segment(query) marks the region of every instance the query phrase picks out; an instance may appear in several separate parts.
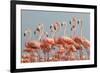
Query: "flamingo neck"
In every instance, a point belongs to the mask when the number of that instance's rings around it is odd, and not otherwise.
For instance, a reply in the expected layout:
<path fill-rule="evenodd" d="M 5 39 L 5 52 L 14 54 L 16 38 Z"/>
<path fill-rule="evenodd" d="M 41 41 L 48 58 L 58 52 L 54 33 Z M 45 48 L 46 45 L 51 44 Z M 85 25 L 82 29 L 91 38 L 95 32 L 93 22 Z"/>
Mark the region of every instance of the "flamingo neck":
<path fill-rule="evenodd" d="M 66 36 L 66 30 L 67 24 L 65 24 L 64 29 L 64 36 Z"/>

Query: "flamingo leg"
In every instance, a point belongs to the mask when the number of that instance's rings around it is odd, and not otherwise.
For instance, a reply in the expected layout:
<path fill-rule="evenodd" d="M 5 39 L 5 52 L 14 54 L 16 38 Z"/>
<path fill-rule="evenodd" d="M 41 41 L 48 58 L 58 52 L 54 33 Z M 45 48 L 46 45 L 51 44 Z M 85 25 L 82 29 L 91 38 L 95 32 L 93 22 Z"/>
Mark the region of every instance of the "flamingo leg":
<path fill-rule="evenodd" d="M 90 58 L 90 49 L 85 49 L 88 61 Z"/>
<path fill-rule="evenodd" d="M 40 63 L 40 56 L 41 58 L 40 54 L 40 50 L 42 49 L 38 49 L 38 60 Z"/>
<path fill-rule="evenodd" d="M 44 52 L 43 50 L 44 56 L 44 61 L 47 61 L 46 54 L 45 50 Z"/>
<path fill-rule="evenodd" d="M 49 61 L 49 51 L 47 54 L 47 61 Z"/>

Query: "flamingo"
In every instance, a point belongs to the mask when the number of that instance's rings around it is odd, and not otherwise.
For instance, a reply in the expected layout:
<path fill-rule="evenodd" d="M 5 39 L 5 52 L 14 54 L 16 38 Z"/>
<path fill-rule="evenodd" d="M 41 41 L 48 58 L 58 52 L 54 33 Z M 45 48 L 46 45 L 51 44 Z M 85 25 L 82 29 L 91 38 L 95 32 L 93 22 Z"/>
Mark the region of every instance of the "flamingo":
<path fill-rule="evenodd" d="M 45 38 L 41 40 L 41 47 L 45 54 L 47 53 L 48 55 L 48 59 L 46 61 L 49 59 L 49 51 L 50 51 L 52 46 L 53 46 L 55 42 L 54 43 L 54 39 L 46 37 Z"/>
<path fill-rule="evenodd" d="M 88 40 L 84 38 L 82 38 L 78 36 L 71 38 L 77 43 L 80 45 L 83 45 L 84 48 L 88 48 L 89 49 L 90 48 L 90 44 L 89 40 Z"/>
<path fill-rule="evenodd" d="M 25 44 L 26 49 L 23 51 L 29 52 L 27 53 L 33 54 L 33 52 L 37 52 L 38 54 L 38 56 L 39 56 L 38 49 L 40 48 L 40 43 L 37 41 L 31 39 L 32 38 L 32 30 L 28 30 L 30 29 L 26 30 L 25 30 L 24 34 L 25 38 L 28 34 L 29 36 L 29 38 L 30 40 L 27 42 Z M 41 57 L 39 57 L 37 57 L 39 58 Z M 36 51 L 33 51 L 34 50 Z"/>
<path fill-rule="evenodd" d="M 66 50 L 62 45 L 58 45 L 59 49 L 57 52 L 59 59 L 60 60 L 64 60 L 62 58 L 65 54 Z"/>
<path fill-rule="evenodd" d="M 52 32 L 54 33 L 52 34 L 53 36 L 52 35 L 50 39 L 48 36 L 48 33 L 46 32 L 44 32 L 44 26 L 43 24 L 39 24 L 36 29 L 35 28 L 34 34 L 38 34 L 39 36 L 37 42 L 36 40 L 32 40 L 31 37 L 31 33 L 32 31 L 28 29 L 28 30 L 25 31 L 24 36 L 30 35 L 29 36 L 29 41 L 26 43 L 25 44 L 26 49 L 23 51 L 30 53 L 31 56 L 29 57 L 26 56 L 22 57 L 22 62 L 27 62 L 25 63 L 31 62 L 35 62 L 39 61 L 40 63 L 40 59 L 44 59 L 44 61 L 52 61 L 67 60 L 75 60 L 76 58 L 75 54 L 73 53 L 76 52 L 78 51 L 76 50 L 81 50 L 85 48 L 90 48 L 90 42 L 82 36 L 82 20 L 78 21 L 76 17 L 73 17 L 72 22 L 71 21 L 72 26 L 71 30 L 74 31 L 74 34 L 73 34 L 74 37 L 71 38 L 66 36 L 66 29 L 67 25 L 64 21 L 63 23 L 56 22 L 50 26 L 51 33 Z M 54 53 L 56 54 L 52 57 L 49 57 L 50 51 L 50 49 L 51 51 L 54 45 L 58 47 L 59 49 L 57 53 Z M 78 25 L 80 21 L 81 27 L 81 37 L 78 36 L 74 36 L 75 35 L 76 33 L 76 29 L 77 23 Z M 56 35 L 57 33 L 64 25 L 64 35 L 60 37 L 57 37 L 56 39 Z M 41 49 L 44 53 L 45 58 L 40 58 L 40 55 L 38 51 L 40 51 Z M 86 59 L 86 57 L 80 53 L 80 59 L 82 60 Z M 35 52 L 33 53 L 37 52 L 38 54 L 38 56 L 37 56 L 31 53 Z M 64 56 L 60 55 L 62 54 L 66 55 Z"/>
<path fill-rule="evenodd" d="M 52 40 L 54 41 L 54 45 L 59 48 L 60 48 L 58 52 L 58 56 L 61 52 L 63 50 L 61 49 L 62 47 L 61 48 L 62 43 L 63 42 L 61 42 L 55 37 L 57 33 L 60 29 L 63 25 L 64 27 L 64 23 L 55 22 L 55 23 L 50 26 L 51 33 L 52 32 L 54 33 L 50 35 L 54 35 L 51 37 L 55 39 Z M 64 30 L 64 32 L 65 32 L 65 31 Z"/>
<path fill-rule="evenodd" d="M 67 54 L 67 55 L 71 55 L 72 53 L 77 51 L 76 47 L 80 46 L 71 39 L 72 38 L 64 37 L 60 37 L 57 41 L 56 43 L 60 44 L 64 44 L 62 45 L 65 47 Z M 73 57 L 73 56 L 72 55 L 72 57 Z"/>
<path fill-rule="evenodd" d="M 50 28 L 51 32 L 53 32 L 52 37 L 53 39 L 55 37 L 61 26 L 62 25 L 58 22 L 56 22 L 52 24 L 51 23 Z"/>
<path fill-rule="evenodd" d="M 74 28 L 76 28 L 76 24 L 79 24 L 80 22 L 81 35 L 81 37 L 77 36 L 72 37 L 73 40 L 79 45 L 81 46 L 76 49 L 80 50 L 80 59 L 82 56 L 82 52 L 81 54 L 82 50 L 82 49 L 86 48 L 90 48 L 90 45 L 88 40 L 84 38 L 83 39 L 83 35 L 82 22 L 82 17 L 81 19 L 76 21 L 76 23 L 74 23 Z M 73 29 L 73 28 L 72 27 L 72 29 Z M 75 33 L 75 30 L 74 31 Z"/>
<path fill-rule="evenodd" d="M 27 28 L 24 32 L 24 37 L 27 37 L 27 41 L 30 41 L 32 38 L 31 32 L 32 30 L 28 28 L 28 30 Z"/>
<path fill-rule="evenodd" d="M 90 48 L 90 44 L 89 40 L 85 39 L 83 36 L 83 29 L 82 25 L 83 27 L 82 17 L 80 20 L 80 26 L 81 32 L 82 44 L 84 47 L 84 48 L 88 48 L 89 49 Z"/>
<path fill-rule="evenodd" d="M 64 36 L 59 38 L 54 38 L 56 44 L 63 45 L 65 47 L 66 45 L 67 49 L 70 49 L 71 52 L 72 52 L 72 49 L 73 49 L 73 52 L 75 52 L 77 50 L 76 48 L 80 48 L 80 45 L 78 44 L 75 41 L 74 42 L 72 38 L 69 38 L 69 37 L 65 37 L 66 35 L 65 35 L 65 32 L 66 32 L 66 27 L 67 27 L 67 24 L 65 22 L 61 23 L 61 26 L 64 26 Z M 75 17 L 73 18 L 73 26 L 75 28 L 74 30 L 74 35 L 75 35 L 75 30 L 76 30 L 75 25 L 76 25 L 76 18 Z M 58 26 L 59 28 L 61 27 Z M 57 26 L 56 26 L 57 29 Z M 73 48 L 71 49 L 71 48 Z M 75 24 L 75 25 L 74 24 Z M 73 30 L 73 29 L 72 29 Z"/>
<path fill-rule="evenodd" d="M 73 31 L 72 37 L 73 36 L 75 36 L 77 27 L 78 20 L 76 16 L 75 15 L 72 19 L 72 24 L 71 22 L 72 28 L 71 26 L 71 31 Z"/>
<path fill-rule="evenodd" d="M 73 38 L 73 40 L 81 46 L 81 48 L 77 48 L 77 49 L 82 51 L 82 50 L 86 49 L 84 50 L 90 49 L 90 44 L 89 40 L 88 40 L 84 38 L 78 37 L 79 36 Z M 80 56 L 81 59 L 82 55 L 82 53 Z M 88 55 L 88 52 L 87 53 Z"/>
<path fill-rule="evenodd" d="M 72 47 L 74 50 L 75 52 L 76 50 L 76 48 L 81 48 L 80 44 L 76 43 L 77 42 L 72 39 L 67 37 L 61 37 L 59 38 L 55 38 L 55 43 L 58 44 L 62 44 L 64 47 L 66 45 L 68 49 L 68 45 L 74 45 L 75 47 L 74 48 Z M 74 27 L 74 34 L 75 36 L 75 32 L 77 23 L 76 24 L 77 20 L 75 16 L 73 19 L 73 23 L 72 21 L 73 25 L 72 28 L 73 26 L 72 31 Z M 55 28 L 59 27 L 59 28 L 61 27 L 57 26 Z M 65 27 L 64 32 L 66 29 Z M 65 31 L 64 34 L 65 36 Z M 79 22 L 78 21 L 78 23 L 79 23 Z M 74 26 L 74 24 L 75 24 L 75 25 Z M 69 48 L 70 48 L 70 47 L 69 46 Z"/>
<path fill-rule="evenodd" d="M 25 44 L 26 43 L 31 40 L 32 36 L 31 38 L 31 29 L 27 28 L 29 29 L 25 30 L 24 34 L 24 38 L 25 36 L 26 38 Z M 30 48 L 26 49 L 25 47 L 24 52 L 32 52 L 32 50 Z M 25 57 L 25 54 L 24 57 L 22 55 L 22 61 L 25 62 L 26 61 L 27 62 L 29 60 L 23 59 Z"/>
<path fill-rule="evenodd" d="M 64 35 L 63 37 L 62 37 L 54 38 L 54 39 L 56 46 L 59 45 L 63 45 L 63 47 L 67 46 L 67 49 L 69 49 L 73 48 L 76 52 L 76 48 L 75 47 L 77 47 L 79 45 L 75 43 L 71 38 L 65 37 L 64 38 L 66 30 L 66 28 L 67 24 L 64 22 L 62 23 L 57 26 L 53 26 L 53 28 L 60 28 L 54 31 L 57 32 L 59 29 L 60 31 L 60 29 L 63 25 L 65 27 L 64 30 Z M 70 45 L 73 45 L 76 46 L 74 47 L 68 46 Z M 59 48 L 61 48 L 60 46 Z M 70 50 L 70 51 L 71 51 L 72 50 Z"/>
<path fill-rule="evenodd" d="M 42 31 L 45 30 L 43 28 L 43 24 L 41 25 L 40 23 L 39 26 L 38 26 L 36 31 L 35 32 L 36 35 L 38 33 L 40 35 L 39 40 L 41 41 L 34 41 L 36 40 L 30 41 L 25 45 L 27 48 L 30 48 L 38 50 L 39 48 L 43 50 L 44 52 L 48 52 L 49 48 L 50 50 L 51 45 L 55 44 L 54 43 L 53 39 L 47 37 L 44 39 L 42 39 L 42 36 L 47 35 L 47 32 Z M 26 50 L 29 51 L 31 51 L 31 49 Z"/>
<path fill-rule="evenodd" d="M 44 28 L 43 25 L 44 27 L 43 23 L 41 26 L 39 23 L 38 31 L 35 33 L 39 33 L 39 34 L 41 38 L 40 39 L 40 44 L 41 42 L 40 47 L 43 51 L 45 55 L 45 61 L 47 61 L 46 56 L 47 51 L 49 53 L 51 47 L 54 43 L 54 40 L 52 38 L 48 38 L 48 33 L 46 32 L 44 32 Z M 49 57 L 49 56 L 48 55 L 48 57 Z"/>
<path fill-rule="evenodd" d="M 79 24 L 79 22 L 77 18 L 76 17 L 75 15 L 72 19 L 73 20 L 69 23 L 72 25 L 71 30 L 73 33 L 71 37 L 72 37 L 72 39 L 80 46 L 76 49 L 80 50 L 80 57 L 82 54 L 82 44 L 80 40 L 75 39 L 77 40 L 73 39 L 73 35 L 75 38 L 77 24 Z M 82 24 L 81 27 L 82 29 Z M 80 32 L 82 33 L 82 31 Z M 78 42 L 80 41 L 80 43 Z M 81 35 L 82 35 L 83 34 L 81 34 Z"/>
<path fill-rule="evenodd" d="M 44 34 L 44 27 L 43 29 L 44 25 L 42 24 L 38 24 L 38 25 L 34 32 L 35 36 L 37 33 L 39 35 L 38 40 L 40 41 L 42 37 Z"/>

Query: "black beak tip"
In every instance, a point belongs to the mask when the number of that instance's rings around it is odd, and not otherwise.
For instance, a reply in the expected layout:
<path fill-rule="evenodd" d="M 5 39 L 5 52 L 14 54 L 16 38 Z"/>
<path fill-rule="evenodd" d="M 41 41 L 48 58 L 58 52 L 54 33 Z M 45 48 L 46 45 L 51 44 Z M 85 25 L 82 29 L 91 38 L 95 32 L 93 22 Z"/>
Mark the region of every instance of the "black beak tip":
<path fill-rule="evenodd" d="M 71 30 L 72 32 L 72 27 Z"/>
<path fill-rule="evenodd" d="M 25 36 L 26 36 L 25 32 L 24 35 Z"/>
<path fill-rule="evenodd" d="M 79 24 L 79 21 L 76 22 Z"/>
<path fill-rule="evenodd" d="M 52 27 L 53 26 L 50 26 L 50 30 Z"/>
<path fill-rule="evenodd" d="M 71 24 L 71 21 L 68 23 Z"/>
<path fill-rule="evenodd" d="M 46 35 L 47 37 L 49 36 L 47 35 Z"/>
<path fill-rule="evenodd" d="M 35 34 L 36 34 L 35 30 L 34 33 Z"/>
<path fill-rule="evenodd" d="M 61 26 L 63 26 L 63 23 L 61 23 Z"/>

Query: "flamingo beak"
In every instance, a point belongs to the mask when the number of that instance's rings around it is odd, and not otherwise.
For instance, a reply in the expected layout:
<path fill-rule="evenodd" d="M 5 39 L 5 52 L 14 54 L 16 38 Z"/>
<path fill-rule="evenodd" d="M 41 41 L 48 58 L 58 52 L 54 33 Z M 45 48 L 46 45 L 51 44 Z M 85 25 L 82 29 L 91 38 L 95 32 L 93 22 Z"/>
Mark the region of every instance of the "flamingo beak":
<path fill-rule="evenodd" d="M 34 34 L 36 34 L 36 31 L 34 31 Z"/>
<path fill-rule="evenodd" d="M 63 26 L 63 23 L 61 23 L 61 26 Z"/>
<path fill-rule="evenodd" d="M 68 23 L 71 24 L 71 21 Z"/>
<path fill-rule="evenodd" d="M 25 36 L 26 36 L 25 32 L 24 35 Z"/>
<path fill-rule="evenodd" d="M 79 24 L 79 20 L 78 19 L 77 24 Z"/>
<path fill-rule="evenodd" d="M 73 30 L 72 26 L 71 28 L 71 32 Z"/>
<path fill-rule="evenodd" d="M 47 37 L 49 36 L 47 35 L 46 35 Z"/>
<path fill-rule="evenodd" d="M 50 26 L 50 30 L 52 27 L 53 26 Z"/>

